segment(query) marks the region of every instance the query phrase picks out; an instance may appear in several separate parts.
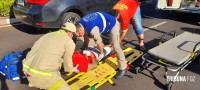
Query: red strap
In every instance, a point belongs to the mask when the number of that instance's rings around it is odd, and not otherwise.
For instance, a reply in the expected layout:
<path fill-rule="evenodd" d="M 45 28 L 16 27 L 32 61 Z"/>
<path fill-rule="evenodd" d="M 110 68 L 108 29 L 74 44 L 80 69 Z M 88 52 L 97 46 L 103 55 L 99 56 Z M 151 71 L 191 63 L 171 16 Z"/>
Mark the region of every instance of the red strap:
<path fill-rule="evenodd" d="M 31 77 L 31 75 L 23 71 L 22 71 L 26 76 L 27 77 Z"/>
<path fill-rule="evenodd" d="M 116 56 L 116 54 L 111 54 L 110 56 L 113 58 L 117 57 Z"/>

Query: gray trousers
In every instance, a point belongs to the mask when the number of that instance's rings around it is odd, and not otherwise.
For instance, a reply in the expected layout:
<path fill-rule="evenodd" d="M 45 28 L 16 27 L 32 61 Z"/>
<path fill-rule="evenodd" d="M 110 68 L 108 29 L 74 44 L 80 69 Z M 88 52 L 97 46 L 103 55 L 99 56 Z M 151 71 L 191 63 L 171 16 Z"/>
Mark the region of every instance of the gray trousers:
<path fill-rule="evenodd" d="M 117 21 L 115 25 L 112 29 L 109 35 L 109 39 L 112 41 L 109 41 L 113 44 L 114 50 L 117 55 L 117 59 L 119 60 L 117 60 L 119 65 L 119 69 L 121 70 L 126 69 L 127 65 L 126 63 L 125 56 L 122 49 L 121 49 L 120 45 L 119 41 L 120 43 L 120 23 Z"/>

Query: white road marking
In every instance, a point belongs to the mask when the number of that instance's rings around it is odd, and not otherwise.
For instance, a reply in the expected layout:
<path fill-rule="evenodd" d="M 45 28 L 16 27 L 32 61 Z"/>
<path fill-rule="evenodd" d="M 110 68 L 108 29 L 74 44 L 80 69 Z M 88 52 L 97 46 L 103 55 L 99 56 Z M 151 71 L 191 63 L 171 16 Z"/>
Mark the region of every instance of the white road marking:
<path fill-rule="evenodd" d="M 152 19 L 157 19 L 155 17 L 147 16 L 148 15 L 143 15 L 144 17 Z"/>
<path fill-rule="evenodd" d="M 162 25 L 168 22 L 164 21 L 162 22 L 161 22 L 152 26 L 148 27 L 149 28 L 144 28 L 144 31 L 146 31 L 152 28 L 157 28 L 157 27 Z"/>
<path fill-rule="evenodd" d="M 149 28 L 144 28 L 144 31 L 146 31 L 152 28 L 157 28 L 157 27 L 162 25 L 168 22 L 164 21 L 162 22 L 161 22 L 152 26 L 148 27 Z M 109 38 L 103 35 L 100 35 L 103 37 L 107 39 L 109 39 Z M 126 40 L 126 37 L 125 38 Z"/>
<path fill-rule="evenodd" d="M 21 25 L 23 23 L 18 23 L 14 24 L 10 25 L 11 24 L 0 26 L 0 28 L 12 26 L 15 25 L 13 26 L 17 25 Z"/>

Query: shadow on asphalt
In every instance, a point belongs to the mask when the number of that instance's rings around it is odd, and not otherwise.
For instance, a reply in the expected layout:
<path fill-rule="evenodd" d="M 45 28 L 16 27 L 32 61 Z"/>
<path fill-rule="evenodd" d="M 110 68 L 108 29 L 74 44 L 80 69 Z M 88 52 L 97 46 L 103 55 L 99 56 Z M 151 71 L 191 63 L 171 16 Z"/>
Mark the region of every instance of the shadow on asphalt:
<path fill-rule="evenodd" d="M 158 80 L 155 76 L 155 75 L 153 75 L 153 73 L 150 72 L 150 75 L 145 74 L 145 73 L 141 72 L 141 74 L 142 74 L 148 77 L 151 78 L 154 80 L 154 83 L 156 86 L 159 87 L 161 90 L 167 90 L 166 84 L 164 84 Z M 158 68 L 155 68 L 158 69 Z M 150 76 L 151 75 L 151 76 Z"/>
<path fill-rule="evenodd" d="M 23 24 L 19 25 L 11 24 L 13 27 L 22 32 L 35 35 L 40 34 L 45 34 L 49 32 L 59 30 L 57 29 L 40 29 L 30 26 Z"/>
<path fill-rule="evenodd" d="M 200 69 L 199 71 L 200 63 L 200 58 L 196 59 L 199 61 L 197 62 L 193 62 L 189 65 L 187 65 L 189 66 L 185 68 L 190 71 L 199 75 L 200 75 Z"/>
<path fill-rule="evenodd" d="M 27 78 L 24 78 L 25 76 L 23 72 L 21 71 L 23 71 L 22 68 L 23 70 L 22 66 L 23 68 L 22 62 L 18 62 L 17 65 L 18 69 L 17 67 L 17 71 L 18 73 L 20 78 L 20 82 L 21 84 L 25 84 L 28 85 L 28 81 Z M 24 60 L 25 59 L 27 54 L 31 49 L 32 48 L 29 48 L 25 49 L 22 53 L 22 55 L 19 60 Z"/>
<path fill-rule="evenodd" d="M 142 72 L 140 73 L 148 77 L 153 79 L 154 80 L 154 84 L 158 87 L 163 90 L 166 90 L 166 85 L 160 82 L 153 74 L 154 73 L 150 73 L 150 75 L 145 74 L 145 73 Z M 143 53 L 145 53 L 150 49 L 158 45 L 159 39 L 160 38 L 156 38 L 150 41 L 145 43 L 146 51 Z M 136 74 L 136 68 L 140 66 L 143 60 L 142 61 L 142 57 L 140 57 L 140 58 L 136 60 L 136 61 L 131 64 L 131 68 L 130 72 L 134 74 Z M 138 45 L 131 42 L 135 41 L 137 40 L 133 40 L 129 41 L 123 40 L 124 43 L 123 46 L 126 46 L 126 44 L 130 44 L 138 47 Z M 155 70 L 160 69 L 158 67 L 156 68 L 153 69 Z M 164 33 L 166 32 L 161 32 Z"/>
<path fill-rule="evenodd" d="M 191 63 L 186 69 L 190 71 L 200 75 L 200 70 L 198 68 L 200 67 L 200 63 L 199 65 L 200 62 L 196 63 L 194 62 L 195 63 Z M 200 34 L 200 28 L 193 28 L 183 27 L 181 28 L 184 32 L 185 31 L 193 33 Z M 198 57 L 197 60 L 200 61 L 200 57 Z"/>
<path fill-rule="evenodd" d="M 182 27 L 181 30 L 189 32 L 194 33 L 200 34 L 200 27 L 198 28 L 194 28 Z"/>
<path fill-rule="evenodd" d="M 167 90 L 167 89 L 166 85 L 160 82 L 151 71 L 150 73 L 152 77 L 153 80 L 154 78 L 154 84 L 161 89 Z M 158 66 L 153 69 L 155 71 L 159 69 L 160 67 L 158 67 Z M 163 78 L 164 78 L 164 77 L 163 76 Z"/>
<path fill-rule="evenodd" d="M 0 75 L 0 81 L 1 79 L 0 87 L 1 85 L 0 89 L 3 90 L 8 90 L 8 86 L 7 86 L 5 77 L 1 74 Z"/>
<path fill-rule="evenodd" d="M 151 74 L 149 75 L 145 73 L 142 72 L 144 71 L 140 72 L 142 74 L 149 78 L 153 79 L 154 81 L 155 86 L 156 86 L 162 90 L 167 90 L 166 84 L 163 84 L 163 83 L 159 81 L 159 78 L 158 80 L 152 72 L 148 72 Z M 139 58 L 139 59 L 135 61 L 135 62 L 131 64 L 132 68 L 130 72 L 134 73 L 135 75 L 136 73 L 136 68 L 140 66 L 143 60 L 141 59 L 143 58 Z M 153 70 L 157 70 L 161 68 L 160 67 L 157 67 L 153 68 Z"/>
<path fill-rule="evenodd" d="M 126 40 L 122 40 L 122 44 L 121 44 L 123 49 L 130 47 L 135 47 L 133 46 L 138 47 L 139 47 L 139 45 L 132 42 L 134 42 L 139 40 L 129 40 L 131 41 Z"/>
<path fill-rule="evenodd" d="M 150 72 L 150 75 L 144 74 L 146 73 L 141 72 L 141 74 L 145 75 L 145 76 L 154 80 L 154 84 L 159 88 L 162 90 L 166 90 L 167 89 L 166 85 L 159 81 L 160 80 L 156 78 L 154 74 Z M 130 72 L 134 74 L 136 74 L 136 68 L 139 67 L 142 62 L 142 58 L 139 58 L 139 59 L 135 61 L 135 62 L 131 64 L 131 68 Z M 152 70 L 156 70 L 160 68 L 158 67 L 157 67 Z"/>

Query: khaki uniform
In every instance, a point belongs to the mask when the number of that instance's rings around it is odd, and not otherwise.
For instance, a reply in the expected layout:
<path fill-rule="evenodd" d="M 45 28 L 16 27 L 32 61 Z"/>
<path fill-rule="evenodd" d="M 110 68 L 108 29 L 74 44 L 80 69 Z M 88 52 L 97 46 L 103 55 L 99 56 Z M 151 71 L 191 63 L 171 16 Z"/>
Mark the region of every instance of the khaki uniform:
<path fill-rule="evenodd" d="M 35 42 L 33 47 L 32 47 L 30 52 L 27 54 L 26 58 L 23 62 L 23 71 L 24 71 L 26 75 L 31 75 L 27 77 L 30 84 L 38 88 L 43 89 L 62 90 L 70 90 L 70 88 L 67 84 L 62 78 L 59 71 L 63 63 L 64 70 L 67 72 L 72 72 L 73 70 L 72 55 L 75 49 L 75 45 L 73 41 L 67 34 L 64 30 L 60 30 L 58 31 L 49 33 L 43 36 L 37 41 Z"/>
<path fill-rule="evenodd" d="M 110 41 L 113 45 L 115 52 L 116 52 L 119 65 L 119 69 L 122 70 L 126 69 L 127 66 L 125 58 L 123 51 L 120 46 L 120 34 L 119 29 L 120 31 L 120 25 L 118 21 L 117 21 L 115 25 L 112 29 L 110 33 L 108 34 L 109 36 Z M 99 28 L 96 26 L 92 29 L 91 34 L 94 38 L 95 39 L 95 43 L 97 44 L 102 43 L 102 40 L 101 35 L 99 31 Z"/>

